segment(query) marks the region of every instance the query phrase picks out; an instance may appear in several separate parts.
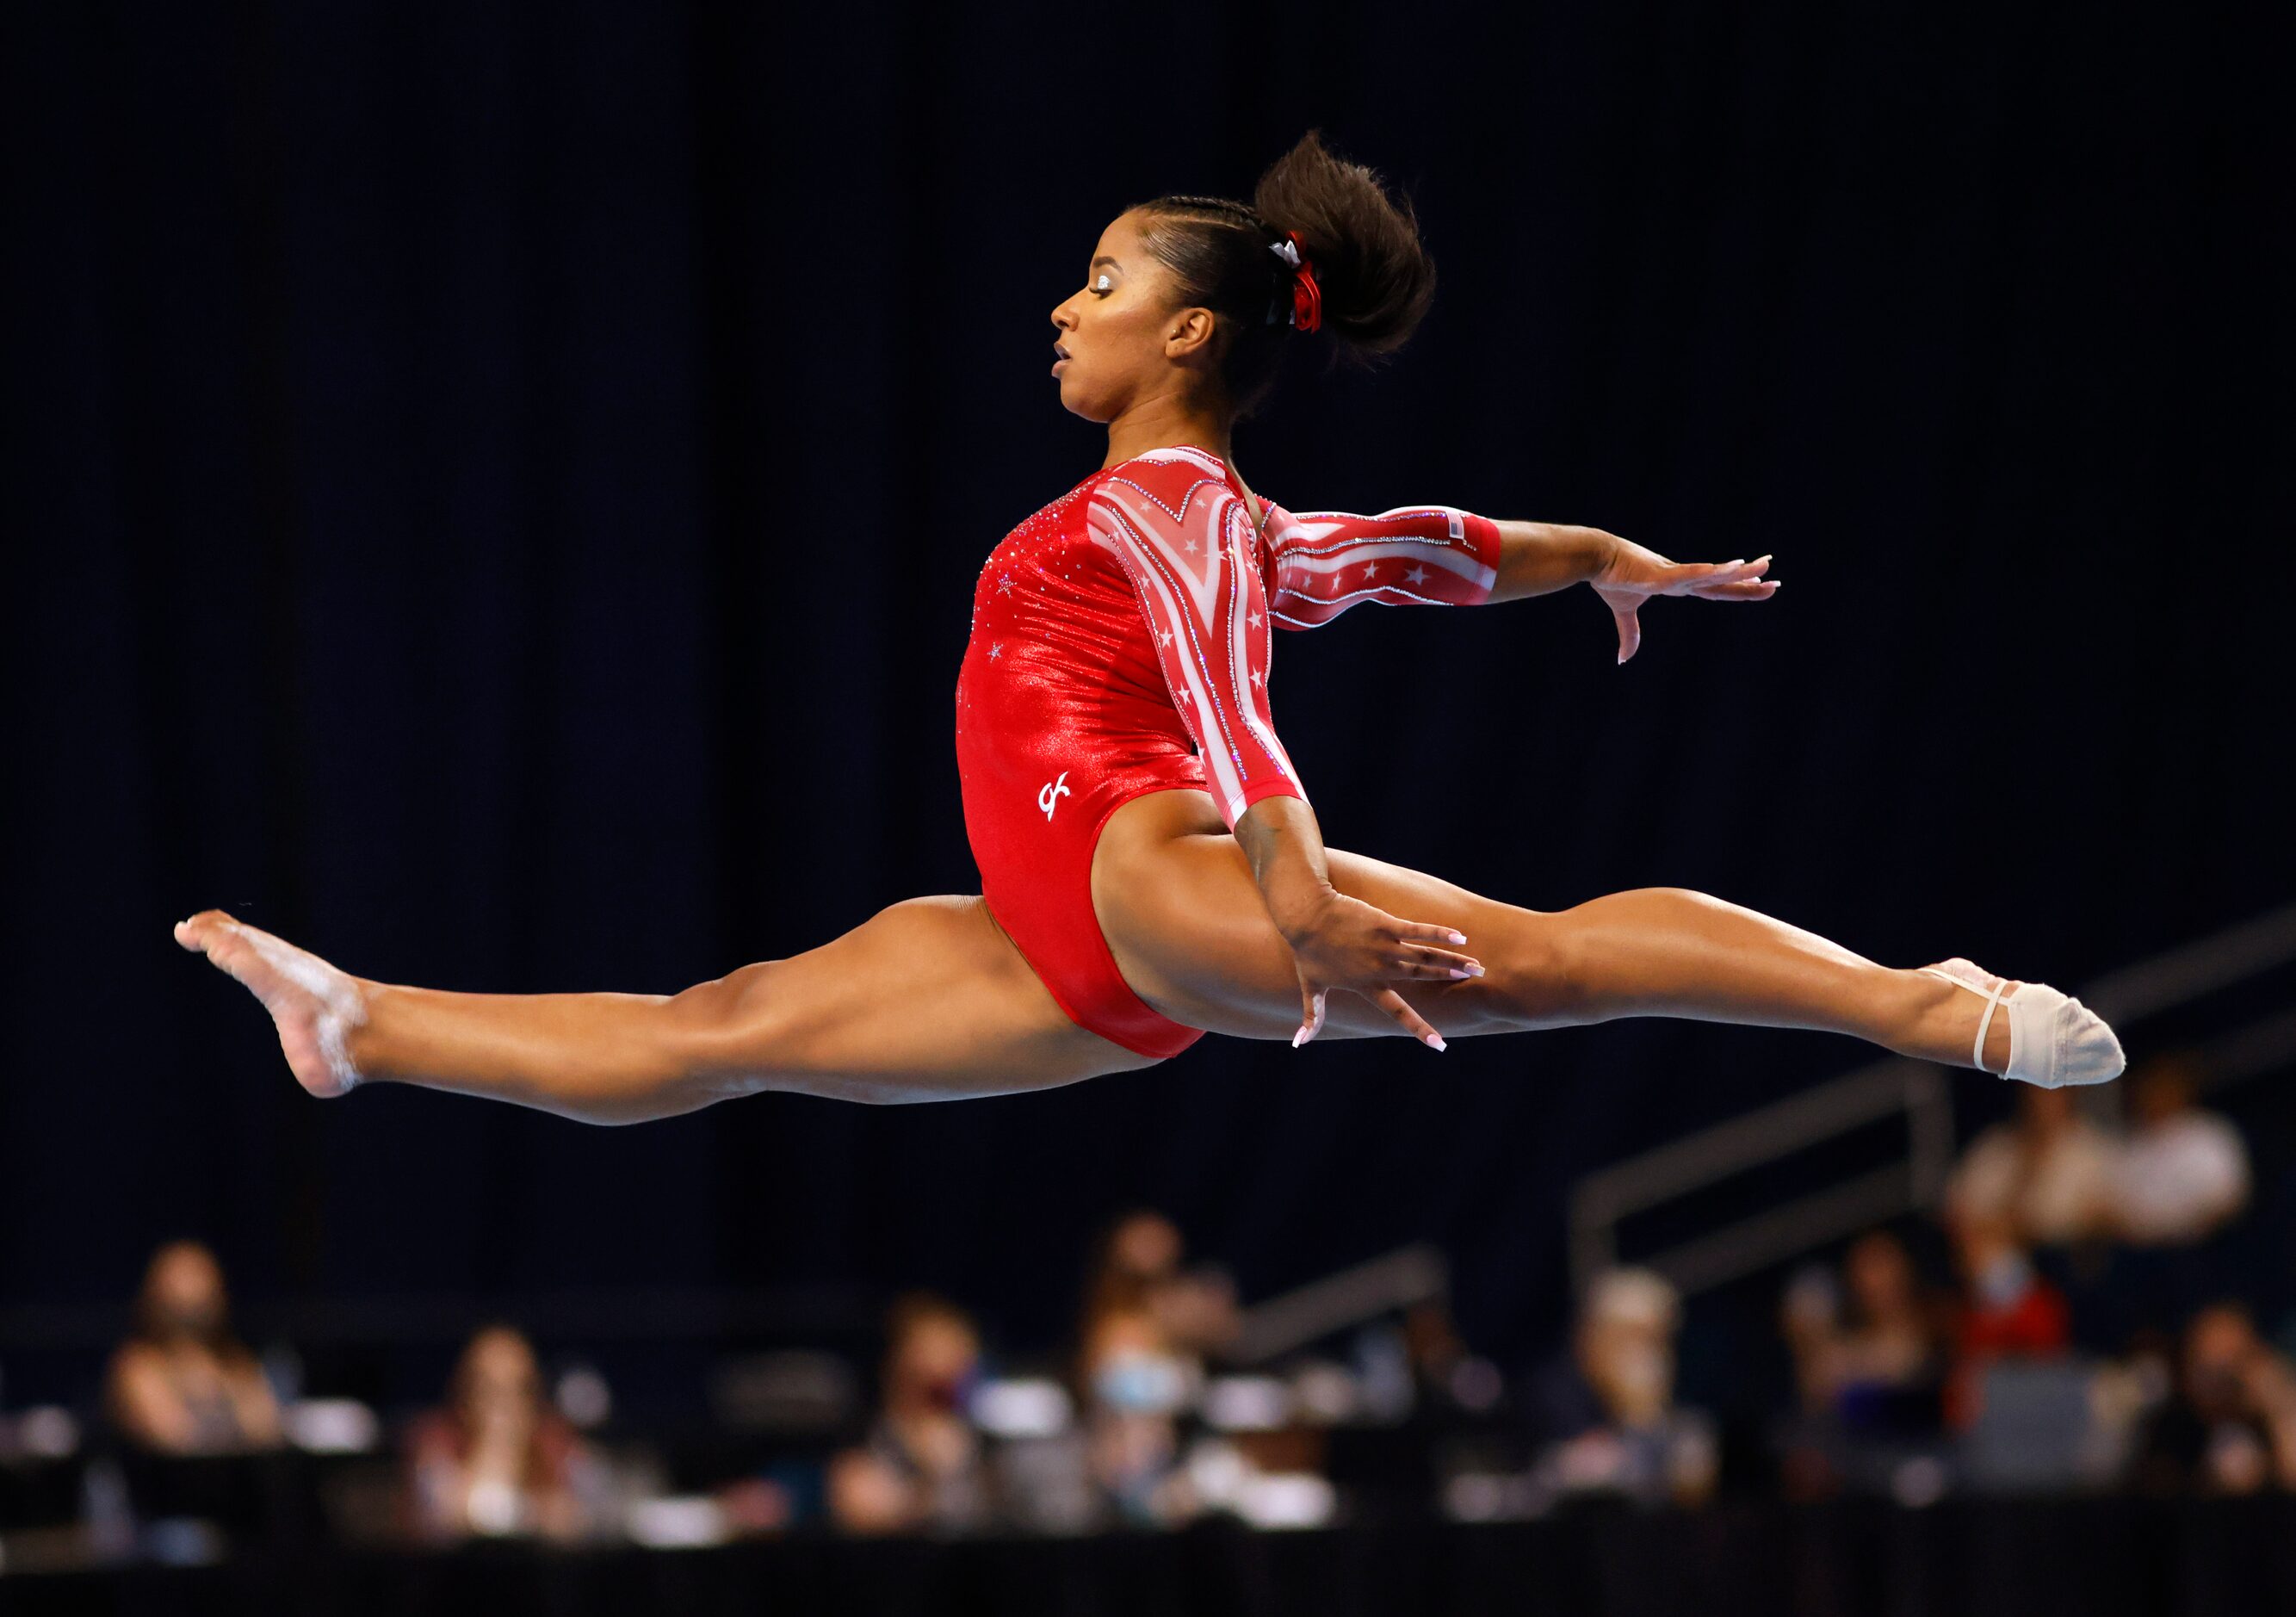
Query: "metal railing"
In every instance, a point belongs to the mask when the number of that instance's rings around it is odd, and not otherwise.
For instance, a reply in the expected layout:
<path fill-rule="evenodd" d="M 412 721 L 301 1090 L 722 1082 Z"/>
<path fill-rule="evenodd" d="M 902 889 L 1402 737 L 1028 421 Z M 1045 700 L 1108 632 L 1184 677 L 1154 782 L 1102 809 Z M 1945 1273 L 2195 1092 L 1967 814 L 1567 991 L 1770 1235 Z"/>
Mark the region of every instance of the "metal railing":
<path fill-rule="evenodd" d="M 1858 1129 L 1902 1115 L 1906 1124 L 1904 1153 L 1881 1168 L 1742 1219 L 1691 1240 L 1632 1260 L 1692 1293 L 1728 1283 L 1902 1214 L 1933 1206 L 1941 1196 L 1953 1159 L 1952 1079 L 1936 1064 L 1894 1057 L 1827 1084 L 1591 1173 L 1573 1186 L 1569 1211 L 1571 1275 L 1577 1290 L 1620 1260 L 1620 1223 Z M 2080 996 L 2118 1030 L 2296 962 L 2296 905 L 2292 905 L 2099 979 Z M 2272 1012 L 2218 1036 L 2198 1052 L 2215 1088 L 2296 1063 L 2296 1009 Z"/>
<path fill-rule="evenodd" d="M 1252 1306 L 1244 1314 L 1237 1340 L 1230 1348 L 1230 1358 L 1242 1364 L 1262 1364 L 1321 1338 L 1386 1314 L 1447 1295 L 1448 1263 L 1439 1249 L 1416 1244 L 1367 1261 Z"/>

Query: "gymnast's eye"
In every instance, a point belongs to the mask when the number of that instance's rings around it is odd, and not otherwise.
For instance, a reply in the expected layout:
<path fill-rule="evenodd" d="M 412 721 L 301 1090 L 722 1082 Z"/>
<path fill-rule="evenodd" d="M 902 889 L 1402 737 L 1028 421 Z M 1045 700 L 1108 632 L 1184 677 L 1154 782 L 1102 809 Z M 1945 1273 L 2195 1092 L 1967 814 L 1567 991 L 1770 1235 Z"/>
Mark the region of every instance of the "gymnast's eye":
<path fill-rule="evenodd" d="M 1112 279 L 1106 272 L 1103 272 L 1095 279 L 1091 289 L 1096 295 L 1106 296 L 1112 291 Z"/>

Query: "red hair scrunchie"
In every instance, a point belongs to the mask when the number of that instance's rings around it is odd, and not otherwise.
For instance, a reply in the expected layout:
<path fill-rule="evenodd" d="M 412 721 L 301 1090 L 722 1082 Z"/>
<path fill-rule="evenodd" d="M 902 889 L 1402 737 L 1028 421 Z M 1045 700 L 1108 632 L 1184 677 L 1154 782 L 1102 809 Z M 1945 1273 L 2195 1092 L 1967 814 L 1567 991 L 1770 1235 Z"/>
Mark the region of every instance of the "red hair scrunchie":
<path fill-rule="evenodd" d="M 1296 230 L 1287 232 L 1285 242 L 1271 244 L 1271 250 L 1293 268 L 1292 310 L 1290 324 L 1301 331 L 1313 332 L 1321 327 L 1321 289 L 1314 273 L 1314 266 L 1302 250 L 1304 244 Z"/>

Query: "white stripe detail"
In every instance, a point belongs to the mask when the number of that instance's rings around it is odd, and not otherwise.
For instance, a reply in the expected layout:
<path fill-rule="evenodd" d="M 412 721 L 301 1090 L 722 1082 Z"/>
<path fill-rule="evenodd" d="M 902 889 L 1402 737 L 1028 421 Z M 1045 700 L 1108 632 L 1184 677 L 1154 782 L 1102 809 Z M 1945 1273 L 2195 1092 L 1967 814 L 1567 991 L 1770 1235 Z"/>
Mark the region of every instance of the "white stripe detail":
<path fill-rule="evenodd" d="M 1202 553 L 1193 563 L 1155 531 L 1158 526 L 1137 505 L 1129 505 L 1115 496 L 1103 493 L 1099 499 L 1123 517 L 1132 530 L 1156 544 L 1169 562 L 1185 577 L 1190 595 L 1207 623 L 1212 620 L 1217 600 L 1217 553 L 1212 544 L 1213 531 L 1201 534 Z"/>
<path fill-rule="evenodd" d="M 1272 760 L 1279 761 L 1284 776 L 1298 785 L 1290 759 L 1273 731 L 1272 715 L 1263 719 L 1259 706 L 1270 700 L 1264 686 L 1252 683 L 1249 631 L 1249 597 L 1257 593 L 1257 574 L 1245 545 L 1250 532 L 1250 519 L 1231 494 L 1226 506 L 1238 519 L 1222 522 L 1220 529 L 1230 563 L 1231 651 L 1232 677 L 1243 710 L 1243 721 Z"/>
<path fill-rule="evenodd" d="M 1315 593 L 1315 586 L 1370 559 L 1408 560 L 1454 574 L 1479 598 L 1487 598 L 1496 585 L 1496 570 L 1480 560 L 1479 549 L 1466 536 L 1467 513 L 1446 505 L 1400 506 L 1367 517 L 1337 511 L 1299 513 L 1278 510 L 1266 542 L 1274 560 L 1275 591 L 1269 603 L 1270 616 L 1292 628 L 1321 627 L 1353 603 L 1367 598 L 1392 606 L 1414 603 L 1456 606 L 1463 602 L 1426 595 L 1393 583 L 1329 595 Z M 1440 518 L 1445 529 L 1441 534 L 1372 534 L 1361 530 L 1373 524 Z"/>
<path fill-rule="evenodd" d="M 1338 549 L 1327 555 L 1310 556 L 1295 552 L 1278 555 L 1278 570 L 1292 570 L 1318 574 L 1340 571 L 1370 559 L 1401 556 L 1441 568 L 1478 585 L 1495 579 L 1495 570 L 1477 561 L 1472 554 L 1464 554 L 1447 548 L 1429 548 L 1430 541 L 1380 539 Z"/>
<path fill-rule="evenodd" d="M 1377 604 L 1406 604 L 1380 598 L 1390 594 L 1409 596 L 1409 603 L 1454 607 L 1462 603 L 1442 598 L 1422 595 L 1398 586 L 1376 586 L 1369 589 L 1350 591 L 1332 597 L 1300 597 L 1309 604 L 1337 609 L 1311 619 L 1303 619 L 1271 609 L 1271 615 L 1300 628 L 1321 627 L 1327 623 L 1349 603 L 1367 599 Z"/>
<path fill-rule="evenodd" d="M 1194 728 L 1200 751 L 1224 799 L 1231 805 L 1240 800 L 1243 784 L 1228 749 L 1234 744 L 1209 688 L 1210 683 L 1204 676 L 1201 651 L 1196 644 L 1197 620 L 1181 610 L 1159 562 L 1170 560 L 1160 554 L 1166 546 L 1152 533 L 1141 529 L 1119 504 L 1110 499 L 1104 506 L 1116 520 L 1117 539 L 1110 540 L 1098 527 L 1087 525 L 1095 541 L 1122 554 L 1127 547 L 1134 553 L 1160 603 L 1171 620 L 1169 624 L 1197 714 Z M 1104 505 L 1096 496 L 1095 507 Z"/>
<path fill-rule="evenodd" d="M 1225 467 L 1214 457 L 1186 446 L 1168 446 L 1144 452 L 1133 459 L 1160 464 L 1184 462 L 1194 465 L 1225 485 Z"/>

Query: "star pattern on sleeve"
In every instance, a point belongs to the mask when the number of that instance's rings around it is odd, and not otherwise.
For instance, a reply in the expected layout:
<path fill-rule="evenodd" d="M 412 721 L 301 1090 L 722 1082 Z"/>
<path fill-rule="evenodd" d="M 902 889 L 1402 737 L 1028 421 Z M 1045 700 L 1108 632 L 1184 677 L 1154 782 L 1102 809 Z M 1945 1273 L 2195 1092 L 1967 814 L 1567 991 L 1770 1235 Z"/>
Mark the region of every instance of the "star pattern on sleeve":
<path fill-rule="evenodd" d="M 1341 512 L 1278 513 L 1270 528 L 1263 573 L 1270 586 L 1267 604 L 1269 623 L 1291 628 L 1307 628 L 1327 623 L 1364 600 L 1386 604 L 1476 604 L 1488 599 L 1502 545 L 1496 523 L 1473 513 L 1445 506 L 1401 507 L 1368 516 Z"/>

